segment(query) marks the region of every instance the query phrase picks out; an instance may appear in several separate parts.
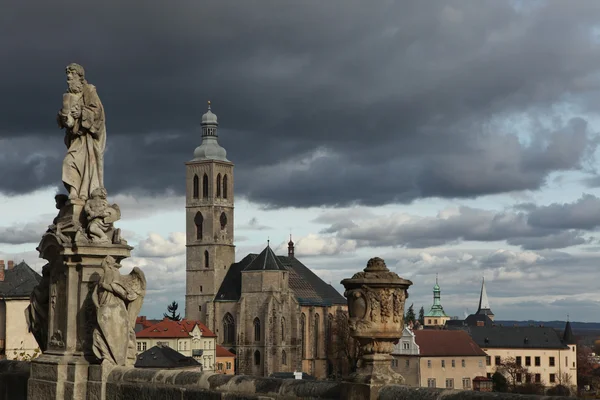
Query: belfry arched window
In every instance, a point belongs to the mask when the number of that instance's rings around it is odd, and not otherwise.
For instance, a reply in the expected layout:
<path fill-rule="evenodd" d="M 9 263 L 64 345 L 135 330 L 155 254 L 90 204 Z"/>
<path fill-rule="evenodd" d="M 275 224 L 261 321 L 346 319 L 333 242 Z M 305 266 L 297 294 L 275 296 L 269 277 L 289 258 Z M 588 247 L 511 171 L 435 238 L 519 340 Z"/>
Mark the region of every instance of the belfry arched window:
<path fill-rule="evenodd" d="M 194 223 L 196 227 L 196 239 L 198 240 L 202 240 L 203 236 L 203 217 L 201 213 L 197 212 L 194 218 Z"/>
<path fill-rule="evenodd" d="M 217 175 L 216 186 L 216 197 L 221 197 L 221 175 L 219 174 Z"/>
<path fill-rule="evenodd" d="M 199 197 L 199 179 L 197 175 L 194 175 L 193 182 L 193 197 L 194 199 L 198 199 Z"/>
<path fill-rule="evenodd" d="M 203 179 L 203 198 L 208 198 L 209 196 L 209 179 L 207 174 L 204 174 Z"/>
<path fill-rule="evenodd" d="M 285 341 L 286 334 L 285 329 L 286 331 L 285 319 L 283 316 L 281 319 L 281 340 L 284 341 Z"/>
<path fill-rule="evenodd" d="M 227 175 L 224 175 L 222 182 L 222 188 L 223 198 L 228 198 L 228 179 Z"/>
<path fill-rule="evenodd" d="M 204 266 L 205 268 L 209 268 L 209 254 L 208 250 L 205 250 L 204 255 Z"/>
<path fill-rule="evenodd" d="M 257 318 L 255 318 L 253 322 L 254 326 L 254 341 L 259 342 L 261 339 L 261 329 L 260 320 Z"/>
<path fill-rule="evenodd" d="M 227 217 L 225 213 L 223 211 L 220 216 L 220 220 L 221 230 L 224 230 L 226 228 L 227 224 Z"/>
<path fill-rule="evenodd" d="M 235 322 L 233 317 L 230 313 L 226 313 L 223 319 L 223 337 L 224 343 L 232 344 L 235 343 Z"/>

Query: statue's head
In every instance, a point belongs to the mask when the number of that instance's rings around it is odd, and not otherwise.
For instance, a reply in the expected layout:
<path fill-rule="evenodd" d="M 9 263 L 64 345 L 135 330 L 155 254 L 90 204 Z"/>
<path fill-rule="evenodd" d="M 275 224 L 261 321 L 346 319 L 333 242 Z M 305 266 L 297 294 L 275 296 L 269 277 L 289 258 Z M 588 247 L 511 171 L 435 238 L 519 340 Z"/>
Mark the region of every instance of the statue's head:
<path fill-rule="evenodd" d="M 65 194 L 58 194 L 55 196 L 56 208 L 60 210 L 61 209 L 65 206 L 68 200 L 68 196 Z"/>
<path fill-rule="evenodd" d="M 93 198 L 97 198 L 106 199 L 107 197 L 107 193 L 106 189 L 102 187 L 98 187 L 91 192 L 91 197 Z"/>
<path fill-rule="evenodd" d="M 116 267 L 118 264 L 115 259 L 111 256 L 109 255 L 104 258 L 101 264 L 101 267 L 105 270 L 112 267 Z"/>
<path fill-rule="evenodd" d="M 84 69 L 81 65 L 74 63 L 70 63 L 66 68 L 67 79 L 68 87 L 70 93 L 79 93 L 82 91 L 85 80 L 85 73 Z"/>

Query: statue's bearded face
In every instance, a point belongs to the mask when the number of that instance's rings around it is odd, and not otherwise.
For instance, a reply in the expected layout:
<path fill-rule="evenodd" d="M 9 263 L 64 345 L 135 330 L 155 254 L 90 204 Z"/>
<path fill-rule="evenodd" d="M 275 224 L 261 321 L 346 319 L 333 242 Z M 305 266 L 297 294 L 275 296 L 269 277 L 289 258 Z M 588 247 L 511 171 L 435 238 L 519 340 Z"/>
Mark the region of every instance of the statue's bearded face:
<path fill-rule="evenodd" d="M 70 93 L 81 93 L 81 92 L 83 88 L 83 80 L 81 76 L 75 71 L 71 69 L 67 69 L 66 73 L 67 77 L 68 89 Z"/>

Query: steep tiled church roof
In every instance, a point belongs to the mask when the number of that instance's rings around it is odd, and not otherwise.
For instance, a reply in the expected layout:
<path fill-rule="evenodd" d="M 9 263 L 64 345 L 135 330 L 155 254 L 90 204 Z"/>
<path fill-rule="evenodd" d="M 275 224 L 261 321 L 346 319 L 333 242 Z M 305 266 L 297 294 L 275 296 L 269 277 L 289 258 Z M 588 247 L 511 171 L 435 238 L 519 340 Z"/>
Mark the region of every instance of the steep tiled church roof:
<path fill-rule="evenodd" d="M 285 268 L 279 259 L 274 253 L 269 245 L 256 257 L 250 263 L 243 271 L 279 270 L 285 270 Z"/>
<path fill-rule="evenodd" d="M 326 283 L 307 267 L 294 257 L 280 256 L 275 256 L 281 266 L 289 272 L 289 285 L 296 297 L 299 303 L 303 305 L 310 305 L 327 306 L 335 304 L 347 304 L 346 299 L 332 286 Z M 260 255 L 250 254 L 243 259 L 236 263 L 232 264 L 227 273 L 215 298 L 215 301 L 239 301 L 241 295 L 242 271 L 246 270 L 255 261 L 259 259 Z"/>
<path fill-rule="evenodd" d="M 29 267 L 25 262 L 21 262 L 13 268 L 4 270 L 4 279 L 0 283 L 0 297 L 7 298 L 29 298 L 33 290 L 41 280 L 42 276 Z"/>

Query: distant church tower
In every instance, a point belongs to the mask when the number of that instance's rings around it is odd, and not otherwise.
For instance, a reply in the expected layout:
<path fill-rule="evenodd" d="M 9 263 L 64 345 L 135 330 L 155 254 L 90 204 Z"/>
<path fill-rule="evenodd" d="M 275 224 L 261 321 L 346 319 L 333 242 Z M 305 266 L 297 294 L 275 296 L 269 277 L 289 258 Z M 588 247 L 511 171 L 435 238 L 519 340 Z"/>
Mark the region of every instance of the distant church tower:
<path fill-rule="evenodd" d="M 185 315 L 187 319 L 200 320 L 207 324 L 212 302 L 228 270 L 235 260 L 234 231 L 234 195 L 233 164 L 226 157 L 226 150 L 219 145 L 217 131 L 218 124 L 216 115 L 212 113 L 209 101 L 207 111 L 202 117 L 201 127 L 202 131 L 202 141 L 200 146 L 195 149 L 193 159 L 186 163 L 186 296 Z"/>
<path fill-rule="evenodd" d="M 431 308 L 424 316 L 424 325 L 428 327 L 443 327 L 450 318 L 445 312 L 441 303 L 441 290 L 438 281 L 437 274 L 436 277 L 436 281 L 435 285 L 433 289 L 433 296 L 434 300 Z"/>
<path fill-rule="evenodd" d="M 494 318 L 494 315 L 490 308 L 490 306 L 485 286 L 485 281 L 483 277 L 482 282 L 482 286 L 481 288 L 479 304 L 477 312 L 474 314 L 480 314 L 487 315 L 493 322 Z"/>

